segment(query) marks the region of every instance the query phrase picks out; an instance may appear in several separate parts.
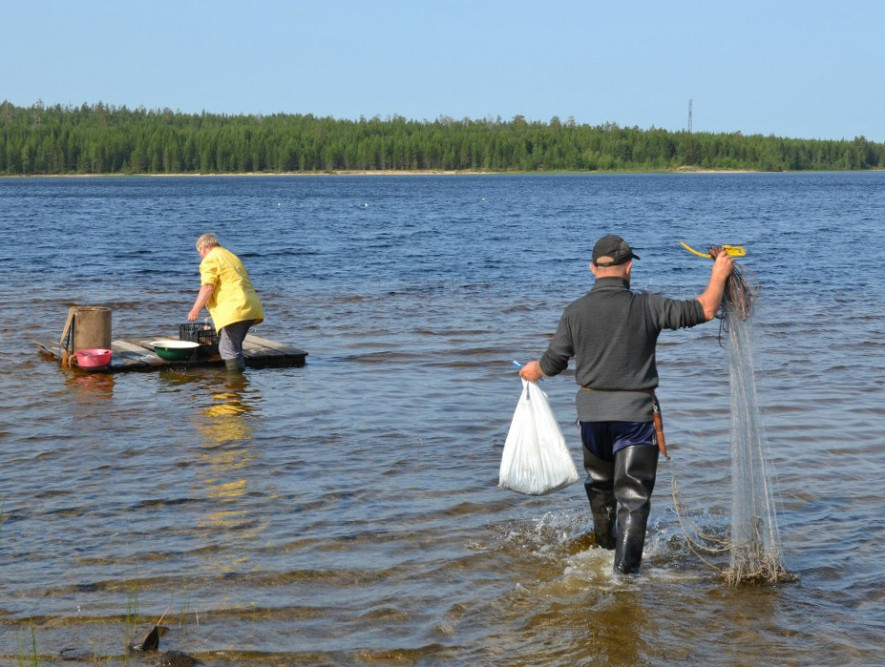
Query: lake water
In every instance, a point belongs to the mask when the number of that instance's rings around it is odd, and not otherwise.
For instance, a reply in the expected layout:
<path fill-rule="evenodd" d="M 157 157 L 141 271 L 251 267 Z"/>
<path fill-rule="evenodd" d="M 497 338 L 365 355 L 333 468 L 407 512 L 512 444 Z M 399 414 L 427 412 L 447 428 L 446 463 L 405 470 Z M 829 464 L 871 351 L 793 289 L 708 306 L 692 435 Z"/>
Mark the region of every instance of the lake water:
<path fill-rule="evenodd" d="M 884 487 L 885 278 L 885 173 L 767 174 L 39 179 L 0 180 L 0 383 L 0 664 L 153 664 L 156 656 L 127 656 L 123 646 L 163 616 L 161 650 L 182 650 L 210 665 L 879 665 L 885 628 Z M 662 335 L 658 358 L 662 401 L 673 463 L 661 463 L 641 577 L 627 581 L 611 577 L 611 552 L 592 548 L 590 513 L 581 483 L 540 498 L 523 496 L 496 487 L 501 451 L 521 386 L 512 363 L 540 355 L 565 305 L 590 287 L 589 248 L 605 232 L 621 233 L 637 250 L 632 287 L 690 299 L 704 289 L 711 265 L 678 245 L 742 244 L 762 287 L 754 320 L 756 380 L 786 568 L 800 577 L 796 584 L 730 588 L 686 546 L 669 490 L 675 475 L 682 501 L 700 528 L 721 536 L 730 523 L 729 360 L 716 323 Z M 210 230 L 243 259 L 264 302 L 267 320 L 255 333 L 310 352 L 302 368 L 250 370 L 237 382 L 215 368 L 97 375 L 64 370 L 38 354 L 38 342 L 58 340 L 70 305 L 111 306 L 114 338 L 176 335 L 198 291 L 196 236 Z M 542 382 L 576 459 L 580 461 L 571 373 Z"/>

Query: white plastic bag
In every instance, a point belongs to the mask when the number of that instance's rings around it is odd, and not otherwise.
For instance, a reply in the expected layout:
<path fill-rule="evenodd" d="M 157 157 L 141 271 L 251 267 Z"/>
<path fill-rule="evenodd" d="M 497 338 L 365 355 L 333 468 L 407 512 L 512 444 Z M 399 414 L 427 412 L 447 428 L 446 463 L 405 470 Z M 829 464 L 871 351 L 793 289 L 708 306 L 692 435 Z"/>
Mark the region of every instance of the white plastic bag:
<path fill-rule="evenodd" d="M 523 389 L 513 417 L 503 450 L 498 483 L 500 487 L 531 495 L 542 495 L 565 487 L 578 480 L 578 473 L 557 422 L 550 408 L 546 395 L 536 384 L 523 380 Z"/>

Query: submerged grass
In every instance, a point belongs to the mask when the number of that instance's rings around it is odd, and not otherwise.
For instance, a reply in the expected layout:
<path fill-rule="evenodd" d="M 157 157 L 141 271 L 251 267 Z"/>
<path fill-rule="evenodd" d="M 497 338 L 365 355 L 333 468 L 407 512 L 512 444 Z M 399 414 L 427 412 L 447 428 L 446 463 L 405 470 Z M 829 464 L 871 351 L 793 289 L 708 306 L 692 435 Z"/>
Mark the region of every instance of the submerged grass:
<path fill-rule="evenodd" d="M 138 590 L 137 586 L 130 586 L 127 594 L 125 624 L 125 646 L 129 646 L 135 641 L 138 624 Z"/>
<path fill-rule="evenodd" d="M 130 583 L 126 591 L 125 615 L 109 625 L 107 619 L 99 621 L 98 636 L 80 646 L 72 646 L 63 650 L 57 659 L 49 658 L 50 664 L 55 664 L 57 660 L 70 661 L 98 666 L 140 664 L 153 660 L 159 645 L 159 639 L 166 629 L 161 625 L 173 605 L 173 601 L 155 623 L 143 628 L 144 633 L 139 631 L 139 625 L 142 621 L 140 614 L 140 590 L 137 583 Z M 42 663 L 38 648 L 37 629 L 32 619 L 27 626 L 30 632 L 30 646 L 26 638 L 26 626 L 20 627 L 18 635 L 18 652 L 14 659 L 19 667 L 37 667 Z M 190 612 L 191 597 L 186 587 L 184 592 L 179 597 L 180 615 L 175 622 L 186 633 L 187 617 Z M 112 631 L 108 638 L 107 630 L 110 626 Z M 120 643 L 121 630 L 124 639 Z M 200 618 L 193 612 L 198 623 Z"/>
<path fill-rule="evenodd" d="M 32 623 L 30 626 L 31 636 L 31 646 L 29 655 L 25 648 L 20 635 L 19 640 L 19 656 L 18 661 L 19 667 L 24 667 L 27 665 L 31 665 L 35 667 L 39 666 L 39 657 L 37 647 L 36 631 Z"/>

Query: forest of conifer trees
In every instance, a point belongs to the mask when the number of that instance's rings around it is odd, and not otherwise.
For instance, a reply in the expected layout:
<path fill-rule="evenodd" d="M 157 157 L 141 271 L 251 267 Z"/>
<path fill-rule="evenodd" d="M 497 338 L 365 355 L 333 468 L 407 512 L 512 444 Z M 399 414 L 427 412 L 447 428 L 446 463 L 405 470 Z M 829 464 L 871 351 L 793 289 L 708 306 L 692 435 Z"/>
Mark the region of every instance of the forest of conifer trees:
<path fill-rule="evenodd" d="M 858 137 L 851 140 L 798 139 L 736 133 L 720 134 L 620 127 L 611 123 L 593 126 L 553 118 L 548 122 L 531 122 L 519 115 L 508 121 L 440 118 L 432 121 L 416 121 L 398 117 L 345 120 L 297 114 L 249 115 L 191 114 L 162 110 L 131 109 L 106 105 L 44 106 L 40 101 L 29 107 L 17 107 L 5 101 L 0 106 L 0 175 L 307 173 L 396 170 L 520 172 L 562 171 L 569 172 L 662 171 L 688 168 L 768 171 L 885 169 L 885 145 Z"/>

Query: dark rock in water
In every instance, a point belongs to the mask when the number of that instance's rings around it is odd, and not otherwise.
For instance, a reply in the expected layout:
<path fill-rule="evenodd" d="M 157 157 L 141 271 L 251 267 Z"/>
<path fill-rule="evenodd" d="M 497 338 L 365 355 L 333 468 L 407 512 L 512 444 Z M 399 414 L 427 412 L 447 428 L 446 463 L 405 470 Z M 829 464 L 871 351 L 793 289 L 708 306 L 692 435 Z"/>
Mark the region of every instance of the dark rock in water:
<path fill-rule="evenodd" d="M 134 642 L 128 646 L 131 651 L 141 652 L 157 650 L 159 643 L 159 639 L 161 634 L 161 630 L 159 626 L 153 626 L 143 637 L 140 642 Z"/>
<path fill-rule="evenodd" d="M 64 661 L 70 661 L 87 662 L 91 661 L 96 657 L 93 651 L 87 649 L 77 648 L 63 648 L 59 654 L 60 658 Z"/>
<path fill-rule="evenodd" d="M 194 666 L 202 663 L 194 657 L 182 652 L 173 650 L 162 654 L 159 663 L 159 667 L 194 667 Z"/>

